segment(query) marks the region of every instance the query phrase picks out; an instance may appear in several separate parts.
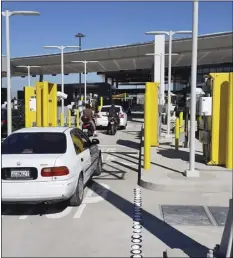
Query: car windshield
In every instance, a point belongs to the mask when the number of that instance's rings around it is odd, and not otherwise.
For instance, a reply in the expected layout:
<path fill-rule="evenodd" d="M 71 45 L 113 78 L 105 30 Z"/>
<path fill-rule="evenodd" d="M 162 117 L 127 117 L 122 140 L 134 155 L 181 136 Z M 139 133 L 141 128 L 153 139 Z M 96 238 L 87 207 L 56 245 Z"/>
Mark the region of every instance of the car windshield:
<path fill-rule="evenodd" d="M 66 135 L 63 133 L 38 132 L 32 132 L 34 133 L 29 132 L 25 133 L 15 133 L 11 135 L 4 140 L 2 144 L 2 154 L 62 154 L 66 152 L 67 146 Z"/>
<path fill-rule="evenodd" d="M 6 110 L 1 110 L 1 120 L 6 120 L 7 114 Z"/>
<path fill-rule="evenodd" d="M 102 107 L 101 112 L 105 112 L 108 113 L 110 109 L 110 107 Z M 119 107 L 115 107 L 116 112 L 119 113 L 120 112 L 120 108 Z"/>

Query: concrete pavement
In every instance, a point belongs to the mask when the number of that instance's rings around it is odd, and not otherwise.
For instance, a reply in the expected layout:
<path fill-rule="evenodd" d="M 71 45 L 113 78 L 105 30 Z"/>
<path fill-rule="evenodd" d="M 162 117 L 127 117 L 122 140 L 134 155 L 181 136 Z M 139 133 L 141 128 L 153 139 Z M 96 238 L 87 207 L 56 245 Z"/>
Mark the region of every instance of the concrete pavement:
<path fill-rule="evenodd" d="M 116 136 L 107 136 L 105 132 L 99 133 L 100 144 L 103 154 L 103 172 L 101 176 L 95 178 L 87 187 L 83 205 L 77 208 L 64 207 L 64 205 L 38 206 L 5 207 L 2 219 L 2 257 L 84 257 L 129 257 L 131 249 L 132 219 L 134 207 L 133 202 L 134 195 L 133 190 L 137 185 L 138 171 L 140 167 L 139 161 L 139 150 L 140 142 L 139 133 L 142 124 L 140 119 L 135 119 L 128 123 L 127 130 L 118 131 Z M 220 241 L 224 223 L 224 217 L 214 219 L 208 212 L 212 206 L 223 207 L 228 205 L 229 193 L 212 192 L 172 192 L 162 191 L 156 192 L 142 189 L 143 224 L 142 239 L 142 256 L 147 257 L 161 257 L 163 252 L 168 248 L 178 248 L 184 250 L 186 254 L 202 257 L 211 248 Z M 197 210 L 194 206 L 187 210 L 181 208 L 188 205 L 197 206 L 203 206 L 204 214 L 202 209 Z M 179 212 L 178 216 L 174 210 Z M 169 205 L 176 205 L 175 208 Z"/>

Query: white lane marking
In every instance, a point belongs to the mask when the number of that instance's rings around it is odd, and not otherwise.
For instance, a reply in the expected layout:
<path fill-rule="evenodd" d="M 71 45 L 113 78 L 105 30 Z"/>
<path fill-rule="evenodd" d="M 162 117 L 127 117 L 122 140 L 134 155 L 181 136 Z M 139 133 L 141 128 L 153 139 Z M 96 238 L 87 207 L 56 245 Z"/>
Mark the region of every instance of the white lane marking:
<path fill-rule="evenodd" d="M 21 216 L 18 218 L 22 220 L 28 218 L 28 215 L 22 215 L 24 216 Z"/>
<path fill-rule="evenodd" d="M 81 204 L 78 208 L 74 216 L 72 217 L 74 218 L 78 218 L 78 220 L 81 216 L 86 206 L 86 204 Z"/>
<path fill-rule="evenodd" d="M 97 185 L 94 184 L 93 188 L 88 189 L 88 190 L 84 198 L 83 202 L 77 209 L 74 214 L 73 218 L 77 219 L 81 218 L 87 204 L 96 203 L 103 201 L 106 197 L 110 188 L 111 187 L 103 183 L 97 183 L 100 184 L 103 189 L 102 189 Z M 68 206 L 66 209 L 59 213 L 49 214 L 45 214 L 45 217 L 49 219 L 56 219 L 63 218 L 71 213 L 72 210 L 77 208 L 75 208 Z M 26 215 L 23 215 L 18 218 L 21 220 L 27 219 L 30 216 Z M 92 196 L 94 192 L 98 196 Z M 27 212 L 31 212 L 32 211 L 31 209 Z"/>
<path fill-rule="evenodd" d="M 46 217 L 52 219 L 57 219 L 67 216 L 69 213 L 70 215 L 70 213 L 72 209 L 72 207 L 67 207 L 66 209 L 59 213 L 49 214 L 45 214 Z"/>

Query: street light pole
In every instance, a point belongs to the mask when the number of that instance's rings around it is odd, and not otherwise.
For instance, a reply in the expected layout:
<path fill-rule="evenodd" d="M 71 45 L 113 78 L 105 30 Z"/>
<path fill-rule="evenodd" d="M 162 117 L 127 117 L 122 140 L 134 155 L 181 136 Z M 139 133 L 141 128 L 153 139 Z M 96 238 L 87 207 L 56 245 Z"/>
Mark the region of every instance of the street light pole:
<path fill-rule="evenodd" d="M 21 65 L 23 66 L 19 65 L 21 66 L 15 66 L 18 68 L 27 68 L 28 80 L 28 86 L 31 86 L 31 82 L 30 78 L 31 72 L 30 74 L 31 68 L 38 68 L 41 66 L 31 66 L 29 65 L 25 66 Z"/>
<path fill-rule="evenodd" d="M 61 46 L 60 50 L 61 48 L 61 92 L 64 93 L 64 46 Z M 64 98 L 62 98 L 61 101 L 61 111 L 64 116 Z"/>
<path fill-rule="evenodd" d="M 196 108 L 196 94 L 197 72 L 197 62 L 198 40 L 198 9 L 199 7 L 198 0 L 194 0 L 193 3 L 193 22 L 192 43 L 192 60 L 191 81 L 191 99 L 190 120 L 190 143 L 189 164 L 189 170 L 186 171 L 186 176 L 193 177 L 199 177 L 199 173 L 195 168 L 195 136 Z"/>
<path fill-rule="evenodd" d="M 61 92 L 64 93 L 64 49 L 69 48 L 77 48 L 77 46 L 65 46 L 61 45 L 63 46 L 42 46 L 45 48 L 55 48 L 60 49 L 61 53 Z M 64 100 L 63 98 L 61 99 L 62 109 L 61 107 L 62 111 L 62 114 L 64 114 Z"/>
<path fill-rule="evenodd" d="M 12 119 L 11 100 L 11 74 L 10 55 L 10 16 L 15 15 L 30 15 L 34 16 L 39 15 L 41 14 L 39 12 L 29 11 L 12 11 L 6 10 L 2 12 L 2 15 L 5 16 L 6 26 L 6 52 L 7 72 L 7 135 L 10 135 L 12 132 Z"/>
<path fill-rule="evenodd" d="M 167 120 L 167 136 L 171 135 L 170 134 L 170 121 L 171 111 L 170 113 L 171 105 L 171 77 L 172 61 L 172 38 L 173 34 L 172 31 L 169 31 L 169 56 L 168 73 L 168 102 L 166 103 L 168 103 L 167 107 L 168 105 Z"/>
<path fill-rule="evenodd" d="M 71 61 L 74 63 L 83 63 L 84 65 L 84 103 L 86 103 L 87 98 L 86 94 L 87 96 L 87 75 L 86 77 L 87 71 L 87 63 L 98 63 L 98 61 L 89 61 L 85 60 L 83 61 Z"/>
<path fill-rule="evenodd" d="M 78 39 L 79 50 L 81 51 L 82 47 L 82 38 L 86 37 L 85 36 L 83 33 L 79 33 L 74 36 L 77 37 Z M 79 93 L 80 91 L 80 97 L 81 95 L 81 84 L 82 82 L 81 73 L 79 73 L 79 79 L 80 89 Z"/>
<path fill-rule="evenodd" d="M 170 108 L 170 103 L 171 93 L 170 95 L 171 87 L 171 76 L 172 60 L 171 55 L 172 57 L 172 36 L 176 34 L 190 34 L 193 32 L 191 31 L 150 31 L 152 32 L 147 32 L 144 34 L 149 35 L 160 35 L 164 34 L 168 36 L 169 36 L 169 59 L 168 76 L 168 102 L 167 107 L 168 105 L 167 116 L 167 135 L 169 138 L 170 134 L 170 112 L 171 106 Z"/>
<path fill-rule="evenodd" d="M 84 61 L 84 84 L 85 82 L 84 89 L 84 103 L 88 103 L 86 101 L 87 87 L 87 75 L 86 77 L 87 70 L 87 61 Z"/>
<path fill-rule="evenodd" d="M 10 13 L 7 9 L 5 12 L 6 28 L 6 46 L 7 72 L 7 135 L 10 135 L 12 132 L 12 119 L 11 100 L 11 74 L 10 55 Z"/>

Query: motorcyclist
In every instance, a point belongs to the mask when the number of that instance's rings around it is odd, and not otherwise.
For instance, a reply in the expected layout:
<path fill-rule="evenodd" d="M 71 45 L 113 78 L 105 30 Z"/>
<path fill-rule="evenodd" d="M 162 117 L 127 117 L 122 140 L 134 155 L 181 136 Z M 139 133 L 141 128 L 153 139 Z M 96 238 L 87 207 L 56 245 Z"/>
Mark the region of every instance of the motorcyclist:
<path fill-rule="evenodd" d="M 117 114 L 116 108 L 114 104 L 112 104 L 109 110 L 109 115 L 108 116 L 109 118 L 113 117 L 118 125 L 119 125 L 119 121 L 120 123 L 119 119 L 118 112 Z"/>
<path fill-rule="evenodd" d="M 90 104 L 86 104 L 84 111 L 83 109 L 83 114 L 81 119 L 83 123 L 84 121 L 85 123 L 89 122 L 90 123 L 92 127 L 94 132 L 94 136 L 97 136 L 96 127 L 94 121 L 93 111 L 92 110 Z"/>

